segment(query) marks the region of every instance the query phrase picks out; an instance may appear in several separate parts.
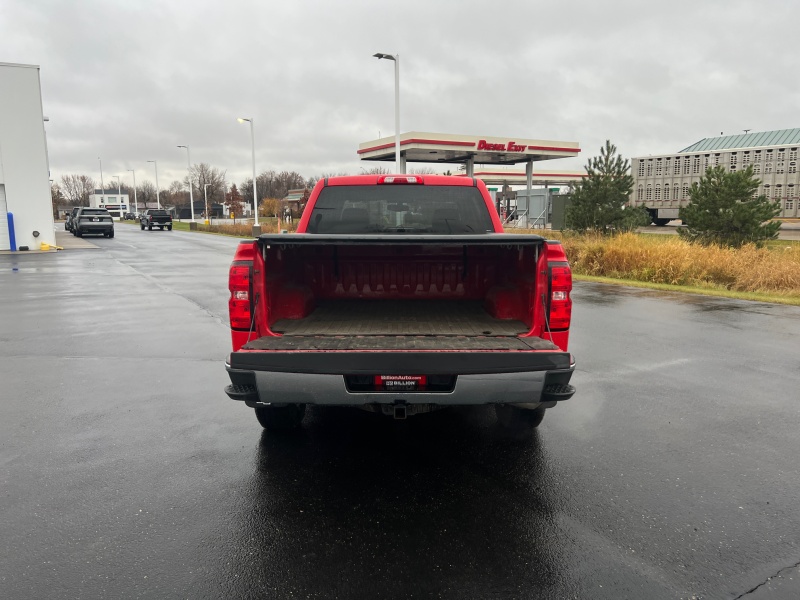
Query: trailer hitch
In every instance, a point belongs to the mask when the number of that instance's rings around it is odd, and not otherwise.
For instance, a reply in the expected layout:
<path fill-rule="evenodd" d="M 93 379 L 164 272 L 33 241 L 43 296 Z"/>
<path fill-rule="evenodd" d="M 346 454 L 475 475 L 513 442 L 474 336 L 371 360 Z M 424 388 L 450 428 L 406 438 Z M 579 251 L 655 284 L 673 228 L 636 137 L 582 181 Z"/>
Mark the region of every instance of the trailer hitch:
<path fill-rule="evenodd" d="M 407 405 L 401 401 L 397 401 L 399 402 L 392 405 L 393 411 L 393 418 L 396 420 L 405 420 L 408 416 Z"/>

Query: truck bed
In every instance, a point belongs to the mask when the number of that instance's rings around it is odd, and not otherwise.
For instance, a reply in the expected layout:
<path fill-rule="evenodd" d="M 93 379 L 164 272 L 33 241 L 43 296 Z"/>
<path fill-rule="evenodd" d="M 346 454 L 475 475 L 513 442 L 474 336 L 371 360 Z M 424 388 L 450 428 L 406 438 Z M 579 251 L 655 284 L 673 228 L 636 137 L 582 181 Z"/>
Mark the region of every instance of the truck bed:
<path fill-rule="evenodd" d="M 285 336 L 318 336 L 322 335 L 371 336 L 401 335 L 416 336 L 515 336 L 529 331 L 524 323 L 517 320 L 503 320 L 492 317 L 483 308 L 481 301 L 405 300 L 369 300 L 353 299 L 320 302 L 315 310 L 303 319 L 282 319 L 273 324 L 272 330 Z"/>

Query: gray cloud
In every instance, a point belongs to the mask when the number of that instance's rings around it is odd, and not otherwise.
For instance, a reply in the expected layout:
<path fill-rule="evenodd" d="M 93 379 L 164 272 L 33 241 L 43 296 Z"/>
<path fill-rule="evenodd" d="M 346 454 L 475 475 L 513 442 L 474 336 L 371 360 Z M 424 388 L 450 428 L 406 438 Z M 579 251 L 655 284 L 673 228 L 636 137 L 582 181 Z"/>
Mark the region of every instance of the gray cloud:
<path fill-rule="evenodd" d="M 629 0 L 551 2 L 509 1 L 491 3 L 468 1 L 381 3 L 363 1 L 211 2 L 5 0 L 0 19 L 1 61 L 40 64 L 51 164 L 54 176 L 75 171 L 97 176 L 97 156 L 102 156 L 106 177 L 136 167 L 138 179 L 153 178 L 148 159 L 158 159 L 161 186 L 184 176 L 186 157 L 177 144 L 190 144 L 193 162 L 206 162 L 223 169 L 238 183 L 250 173 L 249 127 L 236 123 L 237 115 L 256 118 L 257 169 L 295 170 L 306 176 L 329 172 L 358 172 L 363 165 L 356 156 L 358 143 L 394 132 L 392 63 L 370 58 L 377 51 L 401 54 L 401 129 L 575 141 L 584 149 L 580 158 L 550 163 L 547 167 L 577 169 L 609 138 L 628 156 L 675 151 L 704 137 L 750 129 L 765 130 L 798 126 L 790 119 L 798 100 L 791 46 L 800 5 L 781 1 L 685 1 L 658 4 Z"/>

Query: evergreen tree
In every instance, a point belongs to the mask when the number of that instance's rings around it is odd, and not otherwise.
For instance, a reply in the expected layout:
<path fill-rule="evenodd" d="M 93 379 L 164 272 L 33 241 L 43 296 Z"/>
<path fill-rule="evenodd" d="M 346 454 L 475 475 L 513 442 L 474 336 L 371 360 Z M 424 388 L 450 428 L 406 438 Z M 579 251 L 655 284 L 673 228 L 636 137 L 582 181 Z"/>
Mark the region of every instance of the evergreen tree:
<path fill-rule="evenodd" d="M 566 224 L 569 229 L 584 231 L 588 229 L 604 233 L 612 233 L 616 231 L 631 231 L 637 227 L 649 224 L 650 218 L 646 209 L 627 206 L 633 185 L 629 161 L 617 153 L 617 148 L 607 140 L 605 146 L 601 148 L 599 156 L 591 158 L 586 166 L 587 175 L 577 185 L 572 195 L 571 203 L 566 212 Z"/>
<path fill-rule="evenodd" d="M 738 248 L 747 243 L 762 245 L 765 240 L 777 238 L 781 222 L 768 222 L 780 214 L 780 203 L 770 201 L 765 195 L 755 196 L 760 180 L 754 177 L 752 165 L 743 171 L 727 173 L 723 167 L 719 166 L 708 169 L 700 181 L 692 184 L 689 195 L 690 203 L 679 210 L 679 216 L 688 228 L 679 230 L 679 234 L 687 239 L 705 244 L 716 244 Z"/>

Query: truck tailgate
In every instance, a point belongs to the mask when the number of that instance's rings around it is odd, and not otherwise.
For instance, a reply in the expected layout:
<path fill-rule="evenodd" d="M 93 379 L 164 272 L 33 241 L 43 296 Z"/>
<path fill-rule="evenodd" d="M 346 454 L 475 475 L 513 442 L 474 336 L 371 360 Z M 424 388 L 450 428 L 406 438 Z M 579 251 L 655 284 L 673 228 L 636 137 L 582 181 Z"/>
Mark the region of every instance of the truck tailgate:
<path fill-rule="evenodd" d="M 549 341 L 534 337 L 524 338 L 497 336 L 429 336 L 400 335 L 396 336 L 294 336 L 264 337 L 246 344 L 241 350 L 230 355 L 230 368 L 235 369 L 262 371 L 333 374 L 448 374 L 506 373 L 570 369 L 570 354 L 562 351 Z"/>

